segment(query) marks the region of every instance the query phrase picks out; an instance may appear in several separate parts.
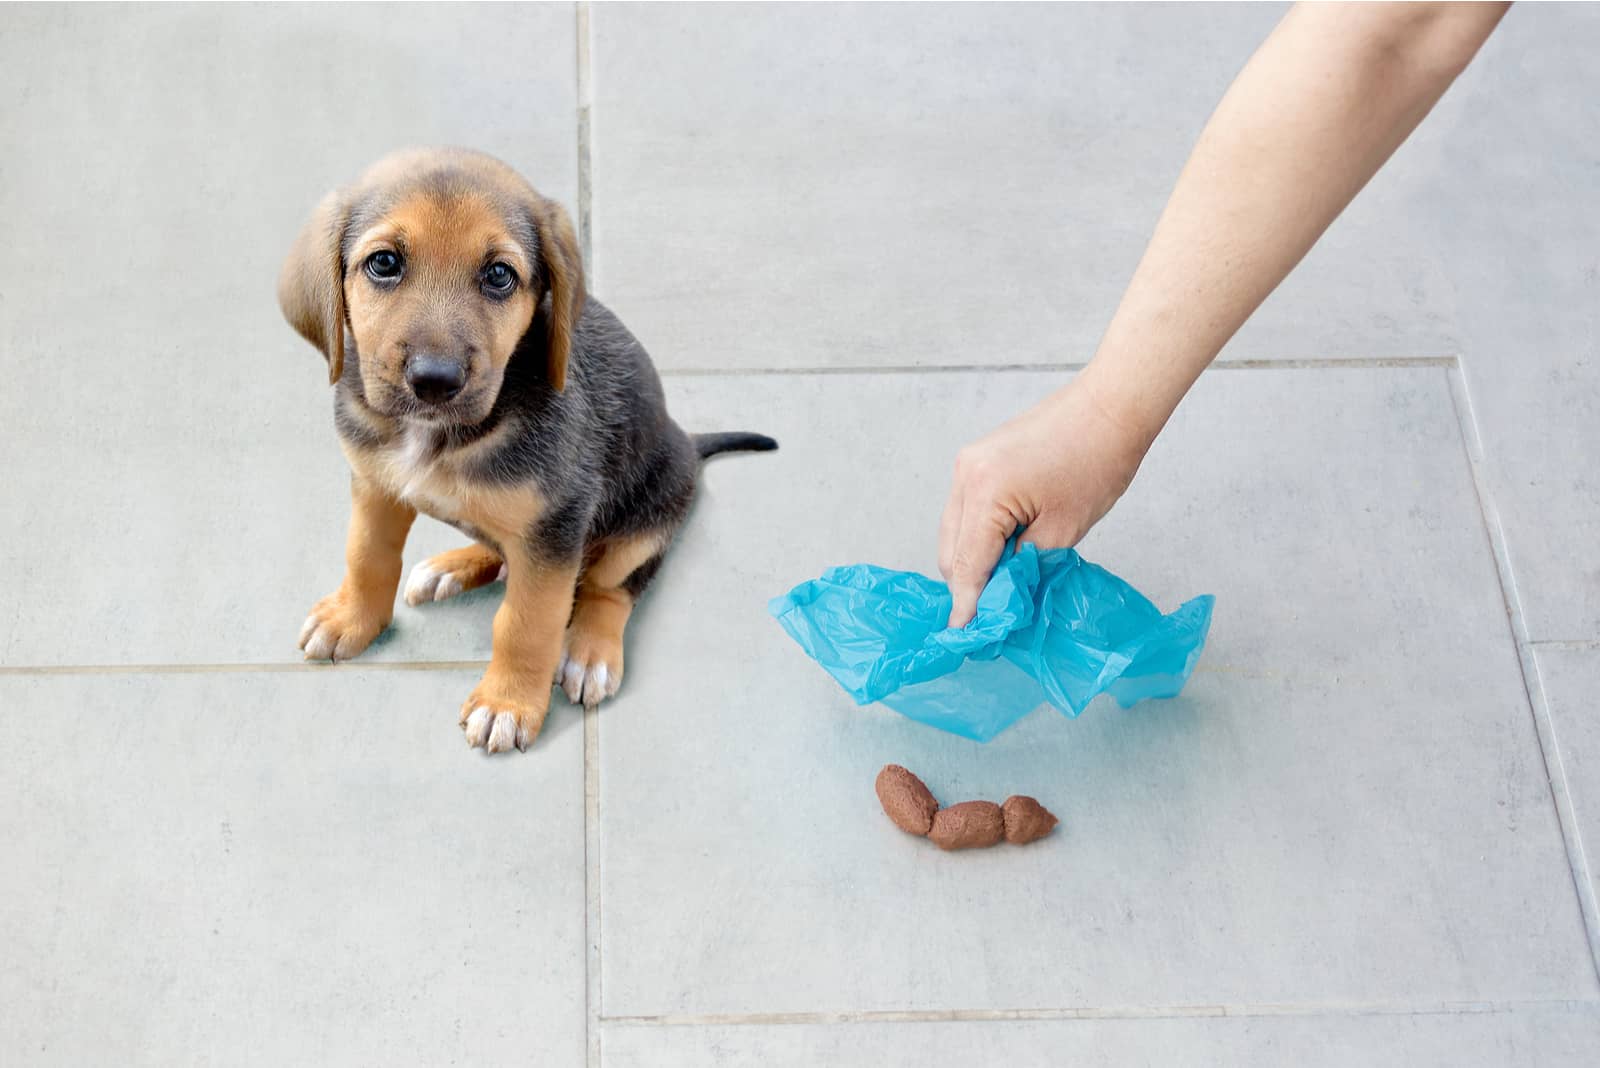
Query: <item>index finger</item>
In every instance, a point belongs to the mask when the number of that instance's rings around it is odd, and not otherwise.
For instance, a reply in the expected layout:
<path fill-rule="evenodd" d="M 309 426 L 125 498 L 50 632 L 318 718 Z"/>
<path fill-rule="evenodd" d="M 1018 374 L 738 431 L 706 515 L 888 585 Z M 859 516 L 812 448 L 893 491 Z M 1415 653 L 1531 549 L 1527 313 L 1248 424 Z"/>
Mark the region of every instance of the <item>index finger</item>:
<path fill-rule="evenodd" d="M 975 616 L 978 599 L 1001 556 L 1007 539 L 1015 527 L 1014 519 L 992 507 L 979 510 L 968 508 L 963 510 L 952 553 L 949 583 L 952 596 L 952 609 L 948 624 L 952 628 L 964 627 Z"/>

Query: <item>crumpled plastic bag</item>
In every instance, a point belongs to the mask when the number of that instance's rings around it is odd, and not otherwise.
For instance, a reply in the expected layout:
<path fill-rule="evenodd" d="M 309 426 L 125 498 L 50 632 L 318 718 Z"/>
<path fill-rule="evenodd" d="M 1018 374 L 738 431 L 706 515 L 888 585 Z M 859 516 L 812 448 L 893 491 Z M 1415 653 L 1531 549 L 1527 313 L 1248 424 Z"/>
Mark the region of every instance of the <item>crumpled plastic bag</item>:
<path fill-rule="evenodd" d="M 769 611 L 809 656 L 823 666 L 861 706 L 878 700 L 908 718 L 972 739 L 985 742 L 1046 701 L 1068 716 L 1077 717 L 1095 696 L 1108 692 L 1124 709 L 1143 699 L 1177 696 L 1203 651 L 1215 597 L 1200 595 L 1166 616 L 1131 585 L 1070 549 L 1039 551 L 1034 545 L 1011 543 L 980 597 L 975 618 L 961 630 L 946 627 L 953 600 L 945 584 L 921 575 L 868 565 L 837 567 L 769 602 Z"/>

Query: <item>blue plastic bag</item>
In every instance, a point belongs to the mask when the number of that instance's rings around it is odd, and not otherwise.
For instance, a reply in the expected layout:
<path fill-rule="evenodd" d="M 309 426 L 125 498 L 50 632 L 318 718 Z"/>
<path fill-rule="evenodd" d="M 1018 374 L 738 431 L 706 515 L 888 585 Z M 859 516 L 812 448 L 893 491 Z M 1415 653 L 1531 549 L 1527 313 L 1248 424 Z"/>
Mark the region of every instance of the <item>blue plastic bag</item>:
<path fill-rule="evenodd" d="M 1038 551 L 1033 545 L 1012 543 L 981 594 L 975 618 L 963 629 L 946 628 L 952 600 L 946 585 L 918 574 L 865 565 L 834 568 L 768 603 L 770 612 L 791 636 L 862 705 L 877 701 L 915 720 L 980 742 L 988 740 L 1045 701 L 1075 718 L 1098 693 L 1109 693 L 1124 709 L 1143 699 L 1177 696 L 1195 666 L 1208 633 L 1214 597 L 1197 596 L 1166 617 L 1132 586 L 1069 549 Z"/>

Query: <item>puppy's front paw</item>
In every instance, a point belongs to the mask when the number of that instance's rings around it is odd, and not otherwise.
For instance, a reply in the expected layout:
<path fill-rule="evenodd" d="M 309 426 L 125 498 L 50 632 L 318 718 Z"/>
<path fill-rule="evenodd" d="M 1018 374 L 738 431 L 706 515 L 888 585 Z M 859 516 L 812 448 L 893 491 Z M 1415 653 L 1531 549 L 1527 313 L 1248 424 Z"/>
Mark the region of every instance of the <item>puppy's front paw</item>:
<path fill-rule="evenodd" d="M 522 751 L 536 739 L 547 714 L 551 687 L 498 677 L 490 670 L 461 708 L 460 721 L 470 746 L 484 748 L 490 753 L 510 750 L 513 746 Z"/>
<path fill-rule="evenodd" d="M 307 660 L 347 660 L 361 653 L 389 623 L 389 616 L 357 605 L 342 590 L 324 598 L 315 605 L 302 627 L 299 637 L 299 646 Z"/>

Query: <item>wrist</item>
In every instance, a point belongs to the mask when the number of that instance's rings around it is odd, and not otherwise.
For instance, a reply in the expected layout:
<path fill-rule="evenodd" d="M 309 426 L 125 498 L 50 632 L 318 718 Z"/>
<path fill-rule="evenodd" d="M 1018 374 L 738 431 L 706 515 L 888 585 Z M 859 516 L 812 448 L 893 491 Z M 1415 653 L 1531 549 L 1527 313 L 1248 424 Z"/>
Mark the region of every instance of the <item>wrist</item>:
<path fill-rule="evenodd" d="M 1123 452 L 1142 458 L 1166 424 L 1176 406 L 1153 391 L 1141 387 L 1139 375 L 1106 370 L 1097 356 L 1074 380 L 1070 388 L 1081 394 L 1083 400 L 1114 432 Z"/>

